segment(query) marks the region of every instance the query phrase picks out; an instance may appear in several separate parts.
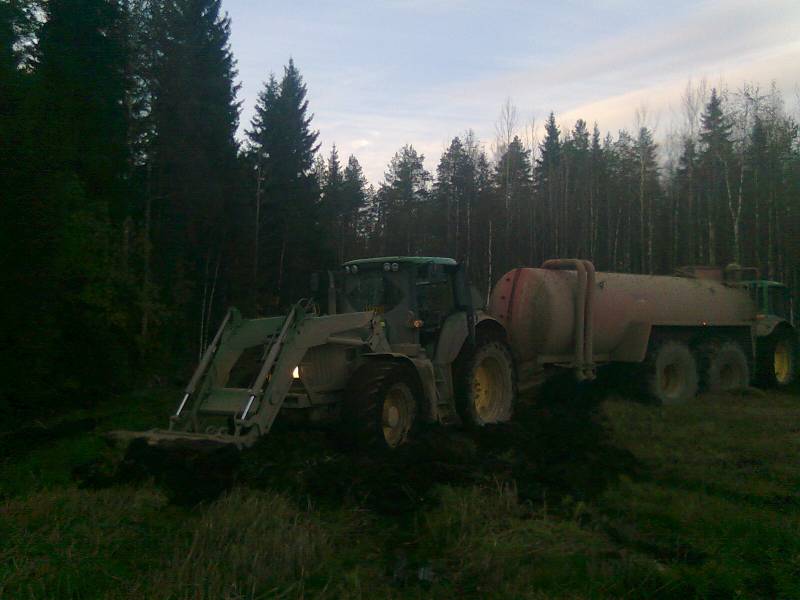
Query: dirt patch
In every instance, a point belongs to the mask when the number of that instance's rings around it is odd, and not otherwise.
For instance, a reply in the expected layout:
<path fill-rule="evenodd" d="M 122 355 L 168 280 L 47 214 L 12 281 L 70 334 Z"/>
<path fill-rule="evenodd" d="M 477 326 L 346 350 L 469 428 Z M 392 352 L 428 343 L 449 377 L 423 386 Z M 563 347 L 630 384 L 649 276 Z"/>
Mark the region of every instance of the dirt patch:
<path fill-rule="evenodd" d="M 276 488 L 321 504 L 340 505 L 344 500 L 367 506 L 383 514 L 394 515 L 417 510 L 434 499 L 433 488 L 438 485 L 493 485 L 498 481 L 514 481 L 521 499 L 539 503 L 569 496 L 576 500 L 590 499 L 601 492 L 622 473 L 630 474 L 637 470 L 637 463 L 630 453 L 612 445 L 599 407 L 606 388 L 602 385 L 577 385 L 569 377 L 550 382 L 534 396 L 521 399 L 511 423 L 478 429 L 448 429 L 436 426 L 429 427 L 413 442 L 397 450 L 376 455 L 349 451 L 342 447 L 335 432 L 291 430 L 276 431 L 242 456 L 241 482 L 249 486 Z"/>
<path fill-rule="evenodd" d="M 513 482 L 522 501 L 557 503 L 562 496 L 581 501 L 595 497 L 621 474 L 637 470 L 633 455 L 612 445 L 599 407 L 607 387 L 603 385 L 577 385 L 569 376 L 551 381 L 518 403 L 512 423 L 488 427 L 458 429 L 429 426 L 412 442 L 396 450 L 376 454 L 354 451 L 343 444 L 336 427 L 326 430 L 301 429 L 279 421 L 273 431 L 252 448 L 240 453 L 231 447 L 190 448 L 183 445 L 153 448 L 141 440 L 132 442 L 123 461 L 110 470 L 100 464 L 88 465 L 74 474 L 84 486 L 99 487 L 154 477 L 175 503 L 189 504 L 212 499 L 238 482 L 245 486 L 283 491 L 305 502 L 334 507 L 347 503 L 369 507 L 382 515 L 406 515 L 436 501 L 435 486 L 496 485 L 498 481 Z"/>

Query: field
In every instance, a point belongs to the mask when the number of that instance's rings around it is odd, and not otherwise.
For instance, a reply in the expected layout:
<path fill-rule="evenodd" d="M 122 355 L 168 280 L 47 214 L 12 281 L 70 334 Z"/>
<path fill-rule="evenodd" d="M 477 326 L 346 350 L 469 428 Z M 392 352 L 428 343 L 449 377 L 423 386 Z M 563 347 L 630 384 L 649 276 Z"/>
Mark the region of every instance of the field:
<path fill-rule="evenodd" d="M 685 406 L 657 407 L 606 393 L 603 384 L 581 390 L 561 381 L 522 402 L 513 425 L 475 433 L 430 429 L 417 443 L 388 457 L 364 456 L 340 447 L 334 432 L 280 427 L 262 444 L 241 456 L 241 464 L 206 465 L 202 486 L 163 461 L 155 481 L 123 463 L 99 436 L 105 429 L 161 426 L 180 392 L 172 390 L 145 392 L 114 399 L 89 413 L 77 412 L 67 420 L 0 435 L 0 598 L 143 598 L 166 599 L 344 598 L 688 598 L 800 598 L 800 395 L 773 392 L 701 397 Z"/>

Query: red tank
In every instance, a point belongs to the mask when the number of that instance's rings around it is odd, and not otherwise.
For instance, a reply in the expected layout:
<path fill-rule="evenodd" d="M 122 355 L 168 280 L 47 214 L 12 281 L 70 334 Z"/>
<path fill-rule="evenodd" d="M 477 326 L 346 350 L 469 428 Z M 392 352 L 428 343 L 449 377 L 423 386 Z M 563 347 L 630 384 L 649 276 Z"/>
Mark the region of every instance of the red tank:
<path fill-rule="evenodd" d="M 600 272 L 594 274 L 594 285 L 580 293 L 578 272 L 574 270 L 557 270 L 545 268 L 519 268 L 505 274 L 497 283 L 491 293 L 489 311 L 505 325 L 512 348 L 521 362 L 534 360 L 540 364 L 569 361 L 575 354 L 576 324 L 581 328 L 581 312 L 575 304 L 583 293 L 591 296 L 593 308 L 586 318 L 586 331 L 591 333 L 585 344 L 592 354 L 586 356 L 587 361 L 643 361 L 652 326 L 706 327 L 751 326 L 755 321 L 756 308 L 746 291 L 719 281 L 684 277 L 640 275 Z"/>

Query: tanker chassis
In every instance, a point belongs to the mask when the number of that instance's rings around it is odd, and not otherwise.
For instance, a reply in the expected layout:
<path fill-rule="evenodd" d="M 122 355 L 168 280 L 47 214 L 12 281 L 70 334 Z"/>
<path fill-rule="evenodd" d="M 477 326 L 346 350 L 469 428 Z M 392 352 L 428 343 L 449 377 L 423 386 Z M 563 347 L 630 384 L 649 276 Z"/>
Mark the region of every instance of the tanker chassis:
<path fill-rule="evenodd" d="M 421 424 L 482 426 L 510 421 L 518 389 L 530 388 L 554 372 L 571 369 L 579 380 L 593 380 L 598 366 L 610 363 L 636 363 L 649 394 L 664 403 L 684 402 L 702 389 L 725 391 L 750 385 L 753 372 L 765 383 L 788 384 L 794 377 L 797 342 L 787 290 L 778 284 L 743 277 L 751 270 L 694 268 L 672 277 L 596 272 L 590 261 L 573 259 L 548 260 L 539 268 L 517 268 L 503 275 L 491 291 L 488 309 L 482 306 L 477 293 L 467 282 L 465 268 L 452 259 L 436 257 L 382 257 L 348 261 L 336 272 L 327 272 L 325 309 L 314 300 L 297 303 L 286 315 L 246 319 L 235 309 L 230 309 L 192 376 L 167 429 L 109 434 L 117 440 L 139 438 L 149 445 L 219 445 L 250 446 L 270 430 L 279 413 L 301 413 L 311 420 L 339 420 L 339 428 L 354 444 L 375 449 L 395 448 L 413 437 Z"/>

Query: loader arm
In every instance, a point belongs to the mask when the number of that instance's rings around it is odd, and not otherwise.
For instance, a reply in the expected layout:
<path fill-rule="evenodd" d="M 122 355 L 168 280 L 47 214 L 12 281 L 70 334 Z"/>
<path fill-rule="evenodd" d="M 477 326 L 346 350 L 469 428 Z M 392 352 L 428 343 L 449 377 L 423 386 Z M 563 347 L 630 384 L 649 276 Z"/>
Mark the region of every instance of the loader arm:
<path fill-rule="evenodd" d="M 151 446 L 164 443 L 211 444 L 232 444 L 239 448 L 252 446 L 259 437 L 269 432 L 291 386 L 293 370 L 299 365 L 309 348 L 328 343 L 337 343 L 336 334 L 369 327 L 375 314 L 371 311 L 340 314 L 320 317 L 308 314 L 302 305 L 296 304 L 286 316 L 244 320 L 236 309 L 230 310 L 194 372 L 167 430 L 156 429 L 145 432 L 114 431 L 109 434 L 114 440 L 144 438 Z M 257 375 L 248 388 L 227 387 L 231 372 L 245 350 L 256 347 L 264 348 Z"/>

